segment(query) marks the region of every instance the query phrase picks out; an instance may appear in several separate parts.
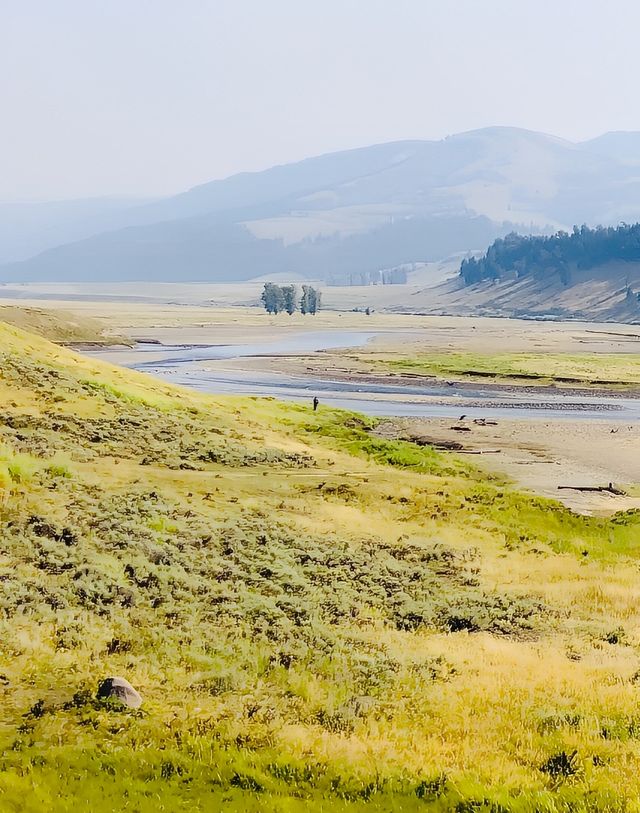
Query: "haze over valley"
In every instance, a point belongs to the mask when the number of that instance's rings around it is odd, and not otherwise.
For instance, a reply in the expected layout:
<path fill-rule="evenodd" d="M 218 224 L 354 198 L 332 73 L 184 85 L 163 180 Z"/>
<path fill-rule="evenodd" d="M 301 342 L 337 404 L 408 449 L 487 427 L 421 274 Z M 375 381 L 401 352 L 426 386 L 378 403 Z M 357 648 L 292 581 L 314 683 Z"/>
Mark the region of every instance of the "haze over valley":
<path fill-rule="evenodd" d="M 0 277 L 2 281 L 137 281 L 141 280 L 231 282 L 276 274 L 295 278 L 332 279 L 348 283 L 355 275 L 443 259 L 455 253 L 484 250 L 495 238 L 514 230 L 524 233 L 546 233 L 576 224 L 605 225 L 640 219 L 640 133 L 609 133 L 587 142 L 575 143 L 518 128 L 494 127 L 460 134 L 438 141 L 396 142 L 325 155 L 255 173 L 246 173 L 200 185 L 180 194 L 150 202 L 110 199 L 50 204 L 3 205 Z"/>

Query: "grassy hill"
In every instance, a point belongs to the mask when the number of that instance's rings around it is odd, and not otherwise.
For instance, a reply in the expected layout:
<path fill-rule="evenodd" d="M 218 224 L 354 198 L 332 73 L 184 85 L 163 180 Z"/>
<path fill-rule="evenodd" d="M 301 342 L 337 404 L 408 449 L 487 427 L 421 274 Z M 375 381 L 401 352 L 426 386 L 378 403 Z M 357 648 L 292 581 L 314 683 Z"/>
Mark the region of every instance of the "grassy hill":
<path fill-rule="evenodd" d="M 0 807 L 4 811 L 80 810 L 381 811 L 616 811 L 631 810 L 640 792 L 638 686 L 640 517 L 629 513 L 609 520 L 576 516 L 554 503 L 521 494 L 454 458 L 415 445 L 378 439 L 371 421 L 352 414 L 261 399 L 211 398 L 90 360 L 12 326 L 0 325 Z M 101 678 L 124 675 L 143 694 L 143 707 L 136 711 L 94 698 Z"/>
<path fill-rule="evenodd" d="M 48 339 L 53 342 L 66 345 L 98 345 L 131 344 L 131 340 L 110 331 L 104 324 L 97 319 L 67 312 L 47 309 L 6 305 L 0 305 L 0 322 L 10 325 L 35 333 Z"/>

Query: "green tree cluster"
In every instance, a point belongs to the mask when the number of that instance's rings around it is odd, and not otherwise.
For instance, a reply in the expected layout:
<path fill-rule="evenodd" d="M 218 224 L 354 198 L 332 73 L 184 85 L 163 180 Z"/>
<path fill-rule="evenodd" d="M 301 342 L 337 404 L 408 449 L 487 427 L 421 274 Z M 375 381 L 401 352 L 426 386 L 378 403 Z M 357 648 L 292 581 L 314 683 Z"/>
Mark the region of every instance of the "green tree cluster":
<path fill-rule="evenodd" d="M 284 311 L 291 315 L 299 309 L 302 314 L 316 314 L 320 308 L 321 292 L 309 285 L 302 285 L 302 295 L 299 296 L 298 289 L 293 285 L 280 286 L 270 282 L 266 282 L 261 295 L 261 300 L 266 311 L 271 314 L 277 314 Z"/>
<path fill-rule="evenodd" d="M 264 286 L 261 296 L 261 300 L 266 311 L 271 314 L 277 314 L 284 310 L 284 297 L 281 287 L 268 281 Z"/>
<path fill-rule="evenodd" d="M 320 309 L 321 295 L 320 291 L 308 285 L 303 285 L 300 306 L 301 313 L 306 314 L 315 314 Z"/>
<path fill-rule="evenodd" d="M 571 269 L 590 269 L 613 260 L 633 262 L 640 262 L 640 224 L 623 224 L 617 227 L 597 227 L 593 229 L 586 226 L 574 226 L 572 233 L 560 231 L 552 235 L 540 236 L 523 236 L 514 232 L 494 241 L 483 257 L 462 260 L 460 274 L 467 285 L 484 280 L 494 280 L 512 276 L 518 278 L 530 276 L 537 277 L 547 277 L 551 274 L 557 274 L 564 285 L 571 285 Z"/>

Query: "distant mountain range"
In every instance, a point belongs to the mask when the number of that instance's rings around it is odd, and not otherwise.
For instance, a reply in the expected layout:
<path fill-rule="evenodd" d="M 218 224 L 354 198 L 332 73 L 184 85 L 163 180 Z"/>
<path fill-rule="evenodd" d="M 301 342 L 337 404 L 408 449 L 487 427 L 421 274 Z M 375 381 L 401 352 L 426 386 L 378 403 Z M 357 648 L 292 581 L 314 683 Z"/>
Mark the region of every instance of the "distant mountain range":
<path fill-rule="evenodd" d="M 0 281 L 111 281 L 134 280 L 237 281 L 278 273 L 320 279 L 331 276 L 391 268 L 409 263 L 439 260 L 453 253 L 485 249 L 494 239 L 516 229 L 522 233 L 545 233 L 577 224 L 609 224 L 640 220 L 640 133 L 608 133 L 590 141 L 576 144 L 544 134 L 512 128 L 494 127 L 451 136 L 439 141 L 402 141 L 340 152 L 208 183 L 169 198 L 143 202 L 115 199 L 27 205 L 0 204 Z"/>

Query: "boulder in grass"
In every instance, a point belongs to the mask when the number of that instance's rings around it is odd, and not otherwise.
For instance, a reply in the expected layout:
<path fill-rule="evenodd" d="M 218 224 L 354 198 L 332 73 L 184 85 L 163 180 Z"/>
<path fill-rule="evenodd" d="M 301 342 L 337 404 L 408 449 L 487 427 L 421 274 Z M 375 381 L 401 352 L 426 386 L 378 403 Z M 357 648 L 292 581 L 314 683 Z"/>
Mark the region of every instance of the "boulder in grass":
<path fill-rule="evenodd" d="M 131 708 L 139 708 L 142 703 L 142 697 L 132 685 L 125 679 L 121 677 L 116 676 L 107 678 L 100 683 L 97 694 L 98 699 L 104 699 L 111 698 L 119 701 L 124 705 Z"/>

